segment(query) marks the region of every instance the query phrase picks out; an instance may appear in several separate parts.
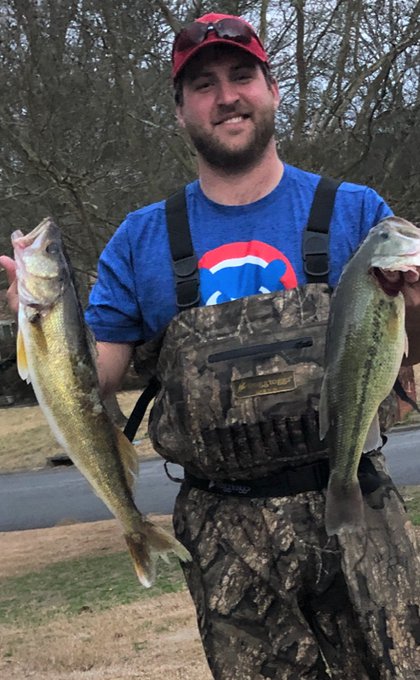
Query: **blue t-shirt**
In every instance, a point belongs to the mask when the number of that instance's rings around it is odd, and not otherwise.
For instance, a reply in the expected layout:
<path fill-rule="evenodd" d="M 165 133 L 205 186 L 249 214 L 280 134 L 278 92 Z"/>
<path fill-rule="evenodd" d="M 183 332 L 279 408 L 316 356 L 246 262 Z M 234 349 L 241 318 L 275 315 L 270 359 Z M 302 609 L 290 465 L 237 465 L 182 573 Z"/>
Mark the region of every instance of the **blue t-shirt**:
<path fill-rule="evenodd" d="M 254 294 L 292 288 L 307 283 L 302 260 L 302 234 L 307 222 L 319 176 L 285 164 L 283 177 L 276 188 L 261 200 L 242 206 L 224 206 L 209 200 L 202 191 L 198 180 L 187 186 L 187 206 L 193 245 L 199 261 L 201 304 L 215 304 Z M 112 237 L 101 255 L 98 266 L 98 279 L 91 293 L 86 318 L 97 340 L 109 342 L 148 341 L 164 328 L 177 312 L 174 281 L 166 226 L 165 203 L 161 201 L 130 213 Z M 379 221 L 393 212 L 375 191 L 367 187 L 343 182 L 338 189 L 330 229 L 330 285 L 335 285 L 345 264 L 371 228 Z"/>

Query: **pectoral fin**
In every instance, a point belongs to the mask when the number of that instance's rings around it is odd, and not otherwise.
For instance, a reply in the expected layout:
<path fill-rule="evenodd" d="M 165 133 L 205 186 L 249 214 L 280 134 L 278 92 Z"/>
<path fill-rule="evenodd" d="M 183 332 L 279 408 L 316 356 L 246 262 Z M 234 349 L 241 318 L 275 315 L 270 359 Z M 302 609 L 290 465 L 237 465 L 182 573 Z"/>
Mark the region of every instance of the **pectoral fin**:
<path fill-rule="evenodd" d="M 404 353 L 404 354 L 407 358 L 409 353 L 409 348 L 408 337 L 407 333 L 405 331 Z"/>
<path fill-rule="evenodd" d="M 120 429 L 115 425 L 115 433 L 118 449 L 123 466 L 126 480 L 131 491 L 133 490 L 139 467 L 139 458 L 135 448 Z"/>
<path fill-rule="evenodd" d="M 376 413 L 369 428 L 363 449 L 363 453 L 375 450 L 382 445 L 382 440 L 380 432 L 379 421 L 378 414 Z"/>
<path fill-rule="evenodd" d="M 27 358 L 24 342 L 23 336 L 20 330 L 18 330 L 17 341 L 17 367 L 19 376 L 29 384 L 31 381 L 29 374 Z"/>

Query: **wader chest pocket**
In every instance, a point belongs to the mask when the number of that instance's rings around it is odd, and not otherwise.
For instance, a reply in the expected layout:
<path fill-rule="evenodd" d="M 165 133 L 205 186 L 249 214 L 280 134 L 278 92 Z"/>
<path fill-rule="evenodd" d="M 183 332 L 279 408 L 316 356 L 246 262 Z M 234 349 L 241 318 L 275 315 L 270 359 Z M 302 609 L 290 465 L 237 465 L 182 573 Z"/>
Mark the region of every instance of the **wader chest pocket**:
<path fill-rule="evenodd" d="M 274 417 L 285 410 L 292 415 L 302 410 L 302 404 L 307 405 L 307 388 L 309 384 L 311 393 L 319 391 L 319 386 L 312 385 L 322 376 L 322 336 L 324 332 L 323 326 L 314 325 L 310 332 L 303 333 L 300 328 L 280 329 L 275 333 L 249 333 L 245 340 L 237 334 L 214 338 L 204 342 L 199 342 L 193 347 L 185 345 L 177 350 L 177 361 L 182 379 L 173 390 L 173 397 L 183 402 L 185 426 L 193 428 L 199 423 L 200 431 L 239 423 L 250 424 Z M 288 410 L 287 403 L 293 404 Z"/>
<path fill-rule="evenodd" d="M 329 299 L 324 289 L 315 286 L 304 291 L 294 290 L 282 293 L 256 296 L 210 307 L 192 309 L 182 313 L 171 324 L 166 335 L 158 366 L 158 378 L 162 386 L 154 405 L 149 430 L 154 447 L 167 459 L 185 465 L 190 472 L 199 476 L 230 479 L 262 476 L 279 467 L 279 460 L 309 455 L 308 440 L 315 441 L 311 449 L 320 447 L 317 436 L 316 408 L 322 379 L 326 324 Z M 310 424 L 302 430 L 301 418 Z"/>
<path fill-rule="evenodd" d="M 215 353 L 210 354 L 207 360 L 209 364 L 232 362 L 234 366 L 243 365 L 245 359 L 255 362 L 276 357 L 276 355 L 281 355 L 287 362 L 287 351 L 312 347 L 313 343 L 312 337 L 301 337 L 293 339 L 261 344 L 250 344 Z M 272 394 L 277 394 L 295 389 L 296 383 L 293 370 L 284 370 L 273 372 L 267 371 L 260 362 L 258 375 L 243 376 L 236 379 L 232 378 L 231 387 L 233 399 L 244 399 Z"/>

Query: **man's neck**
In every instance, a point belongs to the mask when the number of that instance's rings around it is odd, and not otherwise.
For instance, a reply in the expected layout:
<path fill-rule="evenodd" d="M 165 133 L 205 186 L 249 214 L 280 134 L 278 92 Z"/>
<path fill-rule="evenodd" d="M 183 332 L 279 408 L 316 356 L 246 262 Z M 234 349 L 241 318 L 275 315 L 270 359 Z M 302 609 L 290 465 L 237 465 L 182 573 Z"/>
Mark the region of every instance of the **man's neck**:
<path fill-rule="evenodd" d="M 224 172 L 209 165 L 203 159 L 199 157 L 199 175 L 201 187 L 204 193 L 210 200 L 223 205 L 245 205 L 257 201 L 270 193 L 279 183 L 283 175 L 284 167 L 277 154 L 276 147 L 272 146 L 256 166 L 241 173 Z"/>

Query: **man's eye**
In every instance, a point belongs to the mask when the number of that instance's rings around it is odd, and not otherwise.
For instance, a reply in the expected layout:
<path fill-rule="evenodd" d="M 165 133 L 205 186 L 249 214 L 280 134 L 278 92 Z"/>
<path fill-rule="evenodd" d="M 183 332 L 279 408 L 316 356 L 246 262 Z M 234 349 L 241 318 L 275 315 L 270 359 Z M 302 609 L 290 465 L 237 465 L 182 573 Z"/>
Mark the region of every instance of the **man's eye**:
<path fill-rule="evenodd" d="M 236 74 L 236 80 L 241 81 L 247 81 L 251 79 L 251 75 L 252 74 L 243 72 L 241 73 Z"/>
<path fill-rule="evenodd" d="M 207 88 L 211 86 L 211 82 L 209 81 L 202 81 L 198 83 L 197 82 L 196 89 L 198 90 L 202 90 Z"/>

